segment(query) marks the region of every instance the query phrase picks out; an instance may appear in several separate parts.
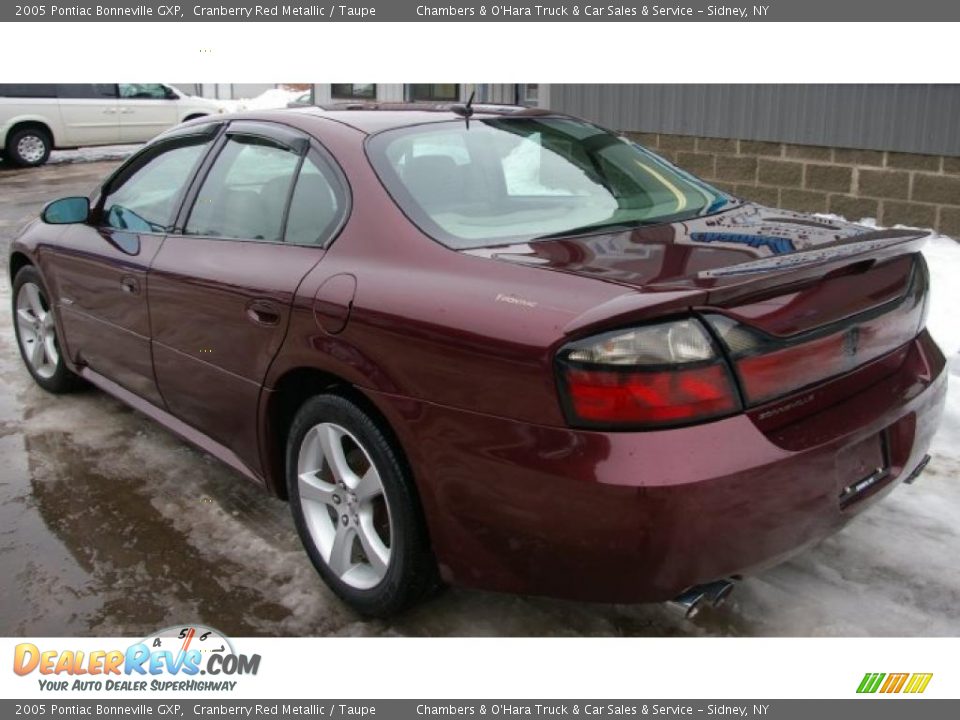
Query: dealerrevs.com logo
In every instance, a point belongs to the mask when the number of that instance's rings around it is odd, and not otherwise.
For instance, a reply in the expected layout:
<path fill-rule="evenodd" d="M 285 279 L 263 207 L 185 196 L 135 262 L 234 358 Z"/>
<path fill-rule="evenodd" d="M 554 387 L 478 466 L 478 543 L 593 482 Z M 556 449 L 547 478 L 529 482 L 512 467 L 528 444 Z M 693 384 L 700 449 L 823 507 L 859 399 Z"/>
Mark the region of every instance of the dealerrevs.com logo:
<path fill-rule="evenodd" d="M 888 694 L 919 694 L 924 692 L 933 677 L 932 673 L 868 673 L 864 675 L 857 689 L 857 694 L 871 694 L 875 693 Z"/>
<path fill-rule="evenodd" d="M 167 628 L 151 635 L 123 650 L 94 650 L 46 649 L 28 641 L 15 646 L 13 669 L 18 676 L 29 676 L 36 673 L 40 689 L 46 691 L 98 691 L 102 690 L 126 692 L 161 691 L 233 691 L 239 681 L 231 678 L 258 674 L 261 658 L 259 654 L 248 655 L 236 653 L 229 638 L 212 628 L 194 625 Z"/>

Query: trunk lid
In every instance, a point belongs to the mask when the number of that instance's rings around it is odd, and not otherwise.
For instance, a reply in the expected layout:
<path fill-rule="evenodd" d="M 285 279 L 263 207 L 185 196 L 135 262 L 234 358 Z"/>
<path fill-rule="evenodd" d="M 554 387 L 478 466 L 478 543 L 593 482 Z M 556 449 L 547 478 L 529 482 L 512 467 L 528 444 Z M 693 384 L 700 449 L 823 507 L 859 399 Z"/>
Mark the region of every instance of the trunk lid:
<path fill-rule="evenodd" d="M 618 284 L 640 292 L 628 293 L 603 306 L 587 311 L 564 328 L 569 335 L 604 325 L 620 324 L 656 313 L 656 294 L 673 299 L 684 296 L 688 307 L 715 308 L 771 334 L 783 337 L 814 329 L 867 311 L 904 294 L 925 232 L 905 229 L 878 229 L 829 218 L 822 218 L 746 203 L 713 216 L 632 230 L 462 251 L 470 254 Z"/>

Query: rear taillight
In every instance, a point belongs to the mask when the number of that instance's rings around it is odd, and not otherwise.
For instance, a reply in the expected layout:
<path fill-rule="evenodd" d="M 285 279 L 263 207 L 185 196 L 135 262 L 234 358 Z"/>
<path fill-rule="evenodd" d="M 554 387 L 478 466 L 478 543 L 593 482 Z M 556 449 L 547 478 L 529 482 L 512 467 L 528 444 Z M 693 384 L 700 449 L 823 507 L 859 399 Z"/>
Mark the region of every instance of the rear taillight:
<path fill-rule="evenodd" d="M 710 335 L 700 322 L 691 318 L 607 333 L 569 344 L 558 352 L 557 361 L 561 392 L 569 421 L 576 426 L 627 429 L 688 424 L 731 414 L 741 408 L 730 372 Z"/>
<path fill-rule="evenodd" d="M 904 296 L 868 312 L 825 327 L 784 338 L 769 335 L 726 316 L 710 314 L 704 317 L 724 345 L 737 374 L 746 404 L 752 406 L 781 397 L 811 385 L 848 373 L 869 362 L 893 351 L 914 339 L 923 328 L 927 291 L 925 270 L 921 260 L 914 270 L 908 290 Z"/>

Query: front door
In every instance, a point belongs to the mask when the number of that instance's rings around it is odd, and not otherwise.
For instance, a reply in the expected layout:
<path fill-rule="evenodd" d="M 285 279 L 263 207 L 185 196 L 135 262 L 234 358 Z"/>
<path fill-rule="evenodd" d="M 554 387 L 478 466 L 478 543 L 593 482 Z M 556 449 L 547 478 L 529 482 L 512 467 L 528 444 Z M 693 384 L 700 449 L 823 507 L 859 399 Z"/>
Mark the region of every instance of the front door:
<path fill-rule="evenodd" d="M 265 123 L 239 121 L 229 126 L 199 188 L 194 189 L 179 222 L 181 229 L 167 238 L 152 265 L 148 280 L 153 336 L 153 355 L 158 386 L 170 412 L 235 452 L 251 469 L 260 467 L 256 417 L 260 393 L 266 373 L 284 339 L 294 295 L 303 277 L 323 258 L 324 231 L 344 208 L 342 190 L 330 191 L 327 176 L 319 172 L 306 138 L 283 127 Z"/>
<path fill-rule="evenodd" d="M 164 241 L 189 180 L 212 141 L 211 134 L 175 138 L 147 148 L 126 163 L 106 185 L 89 224 L 65 226 L 60 248 L 40 260 L 53 283 L 54 302 L 58 304 L 67 352 L 76 364 L 89 368 L 158 405 L 162 404 L 154 379 L 150 343 L 150 322 L 147 303 L 147 270 Z"/>

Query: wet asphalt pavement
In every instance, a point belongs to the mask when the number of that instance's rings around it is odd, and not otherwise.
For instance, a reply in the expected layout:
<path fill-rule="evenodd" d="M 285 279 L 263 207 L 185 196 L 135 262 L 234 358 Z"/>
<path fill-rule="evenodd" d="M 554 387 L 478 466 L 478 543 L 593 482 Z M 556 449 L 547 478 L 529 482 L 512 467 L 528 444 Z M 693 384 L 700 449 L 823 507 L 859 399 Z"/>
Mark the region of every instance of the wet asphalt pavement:
<path fill-rule="evenodd" d="M 814 549 L 781 566 L 739 583 L 728 604 L 687 622 L 663 606 L 591 605 L 448 589 L 420 607 L 393 621 L 365 621 L 343 606 L 322 584 L 299 545 L 286 505 L 107 395 L 92 389 L 57 398 L 37 388 L 21 364 L 10 321 L 10 285 L 5 272 L 0 283 L 0 578 L 0 636 L 143 635 L 157 628 L 194 621 L 213 626 L 230 635 L 695 635 L 804 636 L 813 635 L 956 636 L 960 630 L 960 577 L 955 560 L 960 554 L 960 450 L 957 442 L 938 441 L 929 470 L 915 486 L 898 488 L 884 503 Z M 0 250 L 5 261 L 8 239 L 49 200 L 88 192 L 116 163 L 122 152 L 62 155 L 58 164 L 31 170 L 14 170 L 0 163 Z M 953 362 L 954 394 L 960 383 L 960 363 Z"/>

